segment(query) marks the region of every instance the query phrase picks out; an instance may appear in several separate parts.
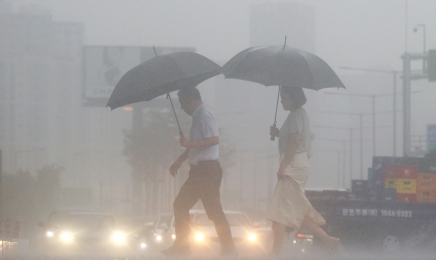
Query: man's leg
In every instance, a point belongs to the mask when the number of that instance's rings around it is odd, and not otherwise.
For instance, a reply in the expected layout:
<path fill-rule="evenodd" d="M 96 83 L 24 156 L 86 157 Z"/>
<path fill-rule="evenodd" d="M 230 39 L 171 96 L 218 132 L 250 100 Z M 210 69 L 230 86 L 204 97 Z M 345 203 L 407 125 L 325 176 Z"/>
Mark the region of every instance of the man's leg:
<path fill-rule="evenodd" d="M 190 224 L 190 218 L 189 211 L 195 204 L 199 199 L 199 195 L 195 184 L 195 180 L 196 176 L 191 176 L 191 173 L 189 177 L 180 190 L 173 204 L 175 221 L 175 233 L 176 237 L 175 244 L 181 246 L 185 246 L 189 244 Z"/>
<path fill-rule="evenodd" d="M 203 189 L 201 191 L 201 199 L 206 212 L 209 218 L 214 222 L 217 234 L 221 244 L 222 254 L 235 254 L 236 251 L 228 221 L 223 211 L 222 206 L 220 200 L 220 188 L 222 176 L 222 171 L 219 163 L 211 165 L 204 174 L 203 185 L 202 184 Z"/>

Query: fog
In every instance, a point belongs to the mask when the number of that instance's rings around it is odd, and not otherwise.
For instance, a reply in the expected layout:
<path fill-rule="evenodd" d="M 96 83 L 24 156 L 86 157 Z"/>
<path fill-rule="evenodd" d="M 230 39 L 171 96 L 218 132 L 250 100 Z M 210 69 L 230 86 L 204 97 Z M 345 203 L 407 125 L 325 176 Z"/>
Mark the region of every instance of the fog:
<path fill-rule="evenodd" d="M 150 47 L 155 46 L 161 55 L 182 48 L 197 52 L 222 65 L 239 52 L 251 46 L 264 45 L 283 45 L 287 35 L 287 45 L 314 53 L 327 62 L 338 75 L 347 89 L 305 90 L 308 100 L 305 106 L 310 118 L 311 130 L 316 136 L 309 180 L 306 189 L 351 189 L 351 180 L 367 179 L 373 156 L 402 156 L 405 152 L 403 148 L 403 61 L 401 57 L 405 52 L 420 53 L 436 48 L 435 17 L 436 1 L 428 0 L 354 0 L 301 0 L 297 1 L 233 0 L 208 1 L 196 0 L 175 1 L 129 0 L 2 0 L 0 6 L 0 94 L 0 143 L 3 171 L 7 183 L 14 183 L 16 175 L 28 176 L 24 185 L 36 185 L 35 190 L 23 196 L 23 200 L 36 194 L 35 201 L 39 203 L 47 196 L 56 196 L 37 212 L 37 218 L 28 218 L 29 210 L 7 204 L 2 215 L 30 224 L 45 220 L 52 207 L 94 207 L 128 217 L 151 220 L 162 212 L 172 212 L 172 202 L 187 176 L 188 168 L 185 164 L 175 179 L 168 174 L 168 166 L 183 150 L 177 143 L 178 133 L 169 101 L 163 97 L 112 111 L 105 106 L 108 95 L 89 95 L 87 74 L 93 69 L 86 61 L 85 46 L 143 47 L 148 49 L 130 53 L 124 52 L 125 57 L 135 57 L 137 64 L 154 56 Z M 223 77 L 218 75 L 198 85 L 205 103 L 215 114 L 221 133 L 222 149 L 221 160 L 225 173 L 221 189 L 221 197 L 225 208 L 244 211 L 261 220 L 267 210 L 276 181 L 278 158 L 277 141 L 270 142 L 269 128 L 273 123 L 278 88 Z M 427 125 L 436 125 L 436 83 L 421 79 L 411 81 L 411 157 L 422 157 L 426 151 Z M 141 111 L 139 124 L 151 123 L 162 113 L 160 124 L 165 129 L 150 127 L 146 130 L 160 136 L 143 140 L 147 144 L 153 144 L 154 154 L 139 160 L 144 176 L 139 185 L 132 176 L 136 174 L 129 153 L 129 134 L 133 137 L 136 111 Z M 175 92 L 171 94 L 184 132 L 189 133 L 190 119 L 180 108 Z M 277 123 L 280 127 L 287 115 L 279 102 Z M 23 25 L 34 16 L 43 17 L 33 26 Z M 412 62 L 412 71 L 422 70 L 422 60 Z M 42 192 L 51 180 L 57 186 L 47 193 Z M 394 84 L 393 71 L 396 71 L 396 99 L 393 98 Z M 30 28 L 28 34 L 15 33 L 26 26 Z M 124 71 L 130 69 L 133 63 L 122 63 Z M 3 19 L 4 14 L 26 17 Z M 8 196 L 18 196 L 9 187 Z M 22 234 L 30 236 L 32 228 Z M 148 154 L 151 150 L 144 149 L 139 151 Z"/>

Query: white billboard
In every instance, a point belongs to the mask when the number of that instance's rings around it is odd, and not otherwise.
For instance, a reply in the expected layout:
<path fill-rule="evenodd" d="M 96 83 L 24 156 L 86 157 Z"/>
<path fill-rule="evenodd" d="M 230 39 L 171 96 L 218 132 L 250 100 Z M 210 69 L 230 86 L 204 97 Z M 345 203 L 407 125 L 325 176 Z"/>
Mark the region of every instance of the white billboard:
<path fill-rule="evenodd" d="M 100 105 L 105 105 L 118 81 L 127 71 L 145 61 L 154 57 L 155 55 L 153 47 L 112 46 L 93 46 L 89 45 L 84 47 L 84 88 L 83 95 L 89 104 Z M 157 47 L 155 48 L 157 55 L 161 55 L 169 53 L 187 51 L 195 52 L 195 48 L 185 47 Z"/>
<path fill-rule="evenodd" d="M 87 99 L 108 99 L 119 80 L 126 72 L 141 62 L 140 47 L 103 46 L 85 46 L 84 51 L 84 97 Z"/>

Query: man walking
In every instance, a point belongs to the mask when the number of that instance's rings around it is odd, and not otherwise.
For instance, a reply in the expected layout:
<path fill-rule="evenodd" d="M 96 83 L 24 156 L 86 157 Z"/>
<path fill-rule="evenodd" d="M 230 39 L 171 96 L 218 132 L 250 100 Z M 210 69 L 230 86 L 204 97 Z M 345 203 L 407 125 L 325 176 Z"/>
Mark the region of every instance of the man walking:
<path fill-rule="evenodd" d="M 216 231 L 221 244 L 221 256 L 236 256 L 237 252 L 234 245 L 229 224 L 223 211 L 220 199 L 220 188 L 222 176 L 222 169 L 218 161 L 219 151 L 219 137 L 217 124 L 210 110 L 203 105 L 200 93 L 196 87 L 181 89 L 178 93 L 179 101 L 183 110 L 192 117 L 192 123 L 190 131 L 189 139 L 182 136 L 180 138 L 180 145 L 187 148 L 171 166 L 169 170 L 172 176 L 175 176 L 182 163 L 187 159 L 190 166 L 189 177 L 181 188 L 173 204 L 175 220 L 175 230 L 176 240 L 172 246 L 161 252 L 167 256 L 186 256 L 191 254 L 189 243 L 190 225 L 190 219 L 189 210 L 201 199 L 208 218 L 214 222 Z"/>

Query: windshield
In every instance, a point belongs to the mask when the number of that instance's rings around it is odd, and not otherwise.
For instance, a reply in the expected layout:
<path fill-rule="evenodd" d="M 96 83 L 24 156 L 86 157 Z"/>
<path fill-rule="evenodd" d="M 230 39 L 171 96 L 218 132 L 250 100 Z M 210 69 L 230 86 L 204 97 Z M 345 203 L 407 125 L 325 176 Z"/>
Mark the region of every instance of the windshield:
<path fill-rule="evenodd" d="M 227 213 L 226 216 L 230 226 L 248 226 L 250 225 L 249 221 L 246 216 L 242 214 L 232 213 Z M 195 217 L 194 225 L 201 226 L 213 226 L 214 224 L 207 216 L 206 214 L 198 214 L 196 218 Z"/>
<path fill-rule="evenodd" d="M 101 214 L 60 214 L 58 215 L 54 215 L 50 218 L 49 222 L 49 226 L 54 227 L 59 227 L 66 228 L 64 227 L 73 228 L 77 228 L 94 229 L 114 227 L 115 221 L 113 216 Z"/>
<path fill-rule="evenodd" d="M 170 227 L 172 216 L 173 215 L 161 215 L 158 220 L 157 224 L 156 225 L 157 228 L 160 228 L 162 224 L 166 224 L 167 227 Z"/>

